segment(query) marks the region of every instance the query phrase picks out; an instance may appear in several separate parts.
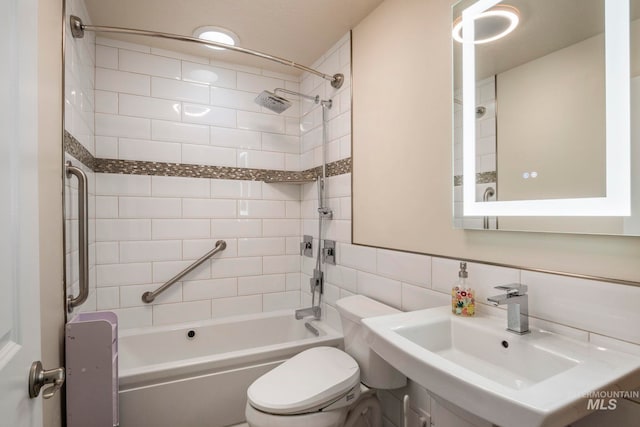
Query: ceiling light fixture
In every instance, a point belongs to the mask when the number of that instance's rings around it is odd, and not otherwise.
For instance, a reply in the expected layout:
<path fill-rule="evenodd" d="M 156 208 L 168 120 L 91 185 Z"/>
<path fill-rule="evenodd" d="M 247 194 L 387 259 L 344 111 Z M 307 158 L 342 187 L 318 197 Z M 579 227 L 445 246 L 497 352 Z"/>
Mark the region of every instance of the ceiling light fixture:
<path fill-rule="evenodd" d="M 514 31 L 519 23 L 519 12 L 515 7 L 504 5 L 494 7 L 479 14 L 474 21 L 475 31 L 474 44 L 482 44 L 489 43 L 504 37 Z M 454 21 L 452 33 L 453 39 L 460 43 L 463 43 L 462 32 L 463 25 L 462 20 L 462 15 Z"/>
<path fill-rule="evenodd" d="M 239 45 L 239 39 L 237 35 L 228 29 L 214 26 L 204 26 L 194 29 L 194 36 L 201 39 L 234 46 Z M 210 46 L 208 44 L 207 47 L 217 50 L 226 50 L 222 47 Z"/>

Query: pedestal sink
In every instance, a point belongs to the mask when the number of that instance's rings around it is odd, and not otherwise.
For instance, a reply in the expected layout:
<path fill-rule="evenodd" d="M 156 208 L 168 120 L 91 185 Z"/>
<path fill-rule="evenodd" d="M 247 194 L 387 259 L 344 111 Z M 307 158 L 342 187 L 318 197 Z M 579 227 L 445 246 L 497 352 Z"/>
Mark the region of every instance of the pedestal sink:
<path fill-rule="evenodd" d="M 366 319 L 362 320 L 367 330 L 367 340 L 372 349 L 406 375 L 434 394 L 497 425 L 508 426 L 565 426 L 589 413 L 587 393 L 600 390 L 617 390 L 630 391 L 640 386 L 640 357 L 614 351 L 534 328 L 527 335 L 516 335 L 505 330 L 506 320 L 481 315 L 471 318 L 463 318 L 451 314 L 449 306 Z"/>

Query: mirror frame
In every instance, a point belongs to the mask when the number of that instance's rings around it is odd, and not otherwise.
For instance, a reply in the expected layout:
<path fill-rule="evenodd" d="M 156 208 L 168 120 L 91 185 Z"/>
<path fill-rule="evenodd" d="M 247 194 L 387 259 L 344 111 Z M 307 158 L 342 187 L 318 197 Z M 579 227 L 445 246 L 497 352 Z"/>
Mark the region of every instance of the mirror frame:
<path fill-rule="evenodd" d="M 605 0 L 605 48 L 606 128 L 606 193 L 605 197 L 476 202 L 476 178 L 475 143 L 476 139 L 475 110 L 476 101 L 475 86 L 475 66 L 474 21 L 479 14 L 501 2 L 503 0 L 479 0 L 462 12 L 463 44 L 462 77 L 463 101 L 463 216 L 631 216 L 630 125 L 630 23 L 629 0 Z"/>

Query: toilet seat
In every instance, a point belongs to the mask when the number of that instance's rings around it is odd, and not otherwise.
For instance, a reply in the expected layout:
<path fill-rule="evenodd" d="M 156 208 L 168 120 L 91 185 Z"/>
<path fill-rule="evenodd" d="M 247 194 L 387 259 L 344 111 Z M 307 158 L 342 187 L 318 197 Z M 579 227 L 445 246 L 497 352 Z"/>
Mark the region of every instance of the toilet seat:
<path fill-rule="evenodd" d="M 293 357 L 256 380 L 247 390 L 248 402 L 254 409 L 271 414 L 282 415 L 301 414 L 319 410 L 339 400 L 344 400 L 347 406 L 357 395 L 350 396 L 349 391 L 354 390 L 359 393 L 360 372 L 357 362 L 349 355 L 339 349 L 331 347 L 316 347 L 304 351 Z"/>

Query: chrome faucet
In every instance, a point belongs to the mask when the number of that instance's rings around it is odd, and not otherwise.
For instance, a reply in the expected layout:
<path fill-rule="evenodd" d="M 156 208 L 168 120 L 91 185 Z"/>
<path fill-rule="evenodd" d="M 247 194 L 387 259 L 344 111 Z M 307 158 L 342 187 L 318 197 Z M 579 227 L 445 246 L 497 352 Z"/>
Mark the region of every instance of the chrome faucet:
<path fill-rule="evenodd" d="M 312 278 L 310 278 L 310 290 L 312 294 L 312 306 L 307 308 L 299 309 L 295 311 L 295 319 L 300 320 L 311 315 L 317 320 L 321 320 L 321 310 L 322 298 L 324 283 L 324 273 L 318 269 L 314 269 Z M 316 305 L 315 298 L 316 290 L 319 295 L 317 304 Z"/>
<path fill-rule="evenodd" d="M 300 320 L 306 317 L 313 316 L 315 319 L 319 320 L 321 317 L 321 307 L 319 306 L 312 306 L 314 307 L 310 307 L 296 310 L 295 313 L 295 319 Z"/>
<path fill-rule="evenodd" d="M 527 286 L 519 283 L 497 286 L 494 288 L 506 291 L 506 293 L 486 298 L 495 306 L 504 304 L 508 305 L 507 309 L 508 325 L 507 330 L 514 333 L 522 335 L 530 332 L 528 321 L 528 303 Z"/>

